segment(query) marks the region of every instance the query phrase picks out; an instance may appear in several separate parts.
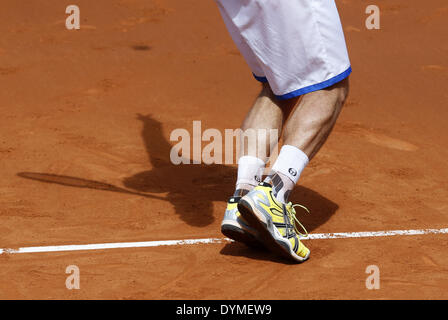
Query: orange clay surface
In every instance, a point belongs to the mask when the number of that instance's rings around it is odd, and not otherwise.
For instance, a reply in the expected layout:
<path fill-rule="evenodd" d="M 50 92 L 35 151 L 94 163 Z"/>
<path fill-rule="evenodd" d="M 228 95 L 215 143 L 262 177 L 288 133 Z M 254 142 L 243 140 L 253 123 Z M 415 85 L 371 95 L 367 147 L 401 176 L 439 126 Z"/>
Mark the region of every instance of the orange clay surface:
<path fill-rule="evenodd" d="M 172 165 L 169 158 L 171 132 L 178 127 L 192 131 L 192 120 L 202 120 L 202 129 L 237 129 L 260 88 L 227 33 L 215 3 L 210 0 L 63 0 L 23 1 L 3 0 L 0 16 L 0 248 L 221 237 L 220 225 L 227 199 L 233 191 L 236 174 L 236 165 Z M 381 30 L 367 30 L 365 8 L 371 2 L 356 0 L 337 0 L 353 67 L 350 97 L 329 140 L 305 170 L 291 199 L 310 208 L 311 216 L 299 216 L 311 233 L 370 231 L 448 227 L 448 98 L 448 8 L 446 0 L 376 0 L 381 10 Z M 300 265 L 290 264 L 265 250 L 253 250 L 235 242 L 146 248 L 50 253 L 0 254 L 0 299 L 321 299 L 448 298 L 448 234 L 355 239 L 307 240 L 312 252 L 310 260 Z M 75 2 L 81 10 L 81 30 L 65 29 L 65 7 Z M 66 290 L 67 265 L 78 265 L 81 275 L 81 290 Z M 380 290 L 366 290 L 366 269 L 370 264 L 380 267 Z"/>

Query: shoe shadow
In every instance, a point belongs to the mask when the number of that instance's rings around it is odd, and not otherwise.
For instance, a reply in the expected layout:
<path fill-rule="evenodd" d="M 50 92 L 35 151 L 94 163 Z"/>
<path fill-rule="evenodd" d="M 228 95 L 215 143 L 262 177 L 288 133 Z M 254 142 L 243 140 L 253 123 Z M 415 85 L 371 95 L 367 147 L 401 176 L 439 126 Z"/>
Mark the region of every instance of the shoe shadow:
<path fill-rule="evenodd" d="M 253 260 L 268 261 L 283 264 L 289 264 L 293 265 L 298 263 L 286 259 L 281 256 L 274 253 L 262 247 L 258 247 L 256 248 L 247 246 L 241 243 L 236 242 L 232 242 L 226 244 L 220 251 L 221 255 L 237 257 L 244 257 Z"/>

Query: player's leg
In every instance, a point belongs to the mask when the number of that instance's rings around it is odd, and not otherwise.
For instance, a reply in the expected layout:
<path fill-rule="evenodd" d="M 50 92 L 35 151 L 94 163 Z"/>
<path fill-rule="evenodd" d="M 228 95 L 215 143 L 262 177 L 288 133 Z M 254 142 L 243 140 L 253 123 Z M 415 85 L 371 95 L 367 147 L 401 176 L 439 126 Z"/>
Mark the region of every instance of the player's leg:
<path fill-rule="evenodd" d="M 310 251 L 299 239 L 299 234 L 295 226 L 295 213 L 294 206 L 288 202 L 289 195 L 296 184 L 302 171 L 306 166 L 311 158 L 317 153 L 328 137 L 337 119 L 348 93 L 348 78 L 330 87 L 304 95 L 296 109 L 292 113 L 285 125 L 283 131 L 284 144 L 277 159 L 273 165 L 271 174 L 259 185 L 239 201 L 238 209 L 243 218 L 257 231 L 259 237 L 268 247 L 300 262 L 308 259 Z"/>
<path fill-rule="evenodd" d="M 252 246 L 260 246 L 259 236 L 257 231 L 248 224 L 238 211 L 237 206 L 240 199 L 256 186 L 261 180 L 267 159 L 270 155 L 272 149 L 277 143 L 285 120 L 296 103 L 298 99 L 291 99 L 286 101 L 282 101 L 276 98 L 269 87 L 268 83 L 263 83 L 261 91 L 245 118 L 242 124 L 241 129 L 243 133 L 250 131 L 254 134 L 255 140 L 244 141 L 245 134 L 240 135 L 240 158 L 238 162 L 238 170 L 235 191 L 234 195 L 228 200 L 227 206 L 221 226 L 221 230 L 223 234 L 232 239 L 246 244 Z M 277 131 L 274 142 L 270 136 L 271 130 Z M 265 146 L 266 150 L 260 152 L 259 146 Z M 248 142 L 256 146 L 248 146 Z"/>
<path fill-rule="evenodd" d="M 238 172 L 234 196 L 240 197 L 245 195 L 260 182 L 267 161 L 281 134 L 283 124 L 297 101 L 297 99 L 281 100 L 277 99 L 267 83 L 263 83 L 261 92 L 252 107 L 247 114 L 242 124 L 241 129 L 243 134 L 240 137 L 240 145 L 238 165 Z"/>
<path fill-rule="evenodd" d="M 284 128 L 283 138 L 285 144 L 295 146 L 304 152 L 308 157 L 311 160 L 325 142 L 335 123 L 347 97 L 349 89 L 349 80 L 347 78 L 329 88 L 309 93 L 303 96 L 299 104 L 291 115 L 290 119 Z"/>
<path fill-rule="evenodd" d="M 322 146 L 329 135 L 337 119 L 348 93 L 348 79 L 345 79 L 340 82 L 328 88 L 309 93 L 303 96 L 298 106 L 292 113 L 283 130 L 283 138 L 284 144 L 277 160 L 273 165 L 272 172 L 264 181 L 272 183 L 277 200 L 287 204 L 290 193 L 299 179 L 301 172 Z"/>
<path fill-rule="evenodd" d="M 297 261 L 304 261 L 309 258 L 310 251 L 300 240 L 300 234 L 296 227 L 295 207 L 287 201 L 289 195 L 310 158 L 319 150 L 332 128 L 345 98 L 347 81 L 343 81 L 351 74 L 351 69 L 342 28 L 336 6 L 333 0 L 310 1 L 306 0 L 288 1 L 261 1 L 246 2 L 236 10 L 228 10 L 234 24 L 242 33 L 260 63 L 262 71 L 275 95 L 280 99 L 288 99 L 303 95 L 303 100 L 297 108 L 284 129 L 284 145 L 272 168 L 272 174 L 239 201 L 238 209 L 242 216 L 259 234 L 265 245 L 273 250 Z"/>
<path fill-rule="evenodd" d="M 256 130 L 260 128 L 277 128 L 282 122 L 282 116 L 277 106 L 272 101 L 272 94 L 269 89 L 265 76 L 256 56 L 242 35 L 229 14 L 240 5 L 235 1 L 221 0 L 217 0 L 218 7 L 221 13 L 224 22 L 235 44 L 245 59 L 256 79 L 263 83 L 262 89 L 254 104 L 248 113 L 242 125 L 242 130 L 252 129 Z M 238 173 L 236 183 L 236 190 L 233 196 L 228 200 L 227 205 L 221 225 L 221 232 L 227 237 L 251 246 L 258 246 L 260 243 L 256 230 L 249 226 L 247 222 L 242 218 L 238 210 L 237 206 L 242 196 L 254 187 L 260 179 L 265 166 L 265 159 L 250 148 L 242 148 L 239 152 L 240 157 L 238 160 Z M 239 141 L 241 146 L 246 145 L 240 141 L 244 136 L 243 134 Z"/>

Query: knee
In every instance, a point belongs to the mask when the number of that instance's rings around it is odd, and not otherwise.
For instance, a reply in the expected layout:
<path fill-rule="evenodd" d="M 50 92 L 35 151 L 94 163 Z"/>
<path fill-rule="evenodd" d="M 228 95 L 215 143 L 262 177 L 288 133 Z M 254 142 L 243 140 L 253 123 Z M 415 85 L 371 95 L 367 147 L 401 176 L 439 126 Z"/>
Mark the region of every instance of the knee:
<path fill-rule="evenodd" d="M 335 86 L 337 97 L 338 98 L 336 98 L 340 105 L 342 107 L 346 100 L 348 96 L 349 92 L 349 78 L 346 78 L 335 85 L 336 87 Z"/>
<path fill-rule="evenodd" d="M 332 86 L 327 93 L 331 101 L 329 104 L 333 106 L 331 114 L 328 114 L 329 119 L 328 120 L 329 122 L 333 121 L 334 116 L 339 114 L 346 101 L 348 97 L 349 91 L 349 82 L 348 77 Z"/>
<path fill-rule="evenodd" d="M 266 96 L 270 97 L 275 95 L 273 93 L 268 82 L 263 82 L 262 81 L 261 86 L 260 96 Z"/>

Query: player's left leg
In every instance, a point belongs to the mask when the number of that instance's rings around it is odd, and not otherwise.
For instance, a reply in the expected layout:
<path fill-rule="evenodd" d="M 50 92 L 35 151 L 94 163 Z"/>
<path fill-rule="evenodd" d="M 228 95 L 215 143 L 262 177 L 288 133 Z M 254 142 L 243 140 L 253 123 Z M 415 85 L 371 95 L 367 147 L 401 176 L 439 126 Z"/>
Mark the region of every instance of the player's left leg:
<path fill-rule="evenodd" d="M 328 88 L 309 93 L 303 96 L 298 106 L 292 113 L 284 128 L 283 135 L 284 144 L 277 160 L 274 164 L 272 172 L 265 181 L 271 183 L 277 200 L 287 204 L 289 195 L 296 184 L 302 171 L 326 141 L 336 121 L 348 94 L 349 84 L 348 78 L 347 78 Z"/>
<path fill-rule="evenodd" d="M 304 96 L 286 124 L 283 131 L 284 144 L 277 159 L 273 165 L 271 174 L 259 185 L 241 199 L 238 205 L 238 209 L 244 219 L 257 230 L 260 238 L 271 249 L 299 262 L 307 260 L 311 251 L 299 240 L 300 234 L 295 225 L 298 221 L 295 215 L 295 206 L 288 202 L 288 197 L 297 182 L 302 171 L 311 159 L 323 145 L 330 133 L 340 112 L 348 93 L 348 80 L 346 79 L 326 89 L 309 93 Z M 306 210 L 304 206 L 298 206 Z"/>
<path fill-rule="evenodd" d="M 341 110 L 348 95 L 349 87 L 349 80 L 347 78 L 328 88 L 306 94 L 302 98 L 299 104 L 292 114 L 284 129 L 283 137 L 285 145 L 291 145 L 296 147 L 303 151 L 308 157 L 311 160 L 323 145 L 335 124 Z"/>

